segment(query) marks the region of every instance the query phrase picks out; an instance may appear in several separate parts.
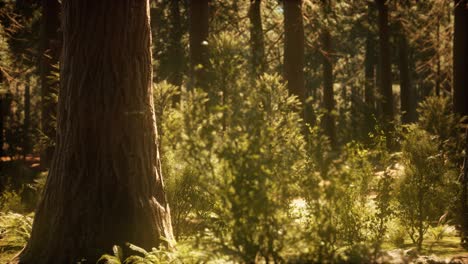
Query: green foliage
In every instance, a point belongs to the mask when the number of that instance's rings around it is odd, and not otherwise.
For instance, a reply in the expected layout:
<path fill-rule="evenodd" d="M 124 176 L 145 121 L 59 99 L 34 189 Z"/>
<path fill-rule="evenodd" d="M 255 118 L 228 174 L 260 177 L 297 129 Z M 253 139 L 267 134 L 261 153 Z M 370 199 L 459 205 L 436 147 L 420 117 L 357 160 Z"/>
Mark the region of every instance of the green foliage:
<path fill-rule="evenodd" d="M 430 225 L 431 221 L 436 221 L 447 210 L 453 196 L 448 188 L 451 177 L 450 172 L 445 164 L 443 153 L 439 151 L 436 137 L 421 129 L 414 125 L 407 126 L 408 132 L 405 136 L 402 146 L 402 164 L 404 168 L 404 176 L 399 180 L 398 187 L 398 193 L 397 197 L 399 212 L 402 222 L 406 227 L 409 235 L 412 240 L 420 249 L 426 233 Z"/>
<path fill-rule="evenodd" d="M 21 249 L 25 244 L 29 238 L 32 226 L 32 217 L 10 212 L 6 213 L 0 212 L 0 255 L 5 254 L 9 251 L 17 251 Z"/>
<path fill-rule="evenodd" d="M 238 54 L 240 44 L 225 34 L 212 41 L 216 55 L 211 63 L 223 71 L 213 73 L 213 85 L 221 85 L 226 88 L 219 94 L 201 92 L 197 90 L 182 94 L 183 100 L 179 107 L 167 109 L 161 116 L 163 136 L 161 142 L 163 150 L 165 172 L 173 215 L 174 225 L 177 234 L 184 233 L 182 226 L 192 226 L 202 221 L 206 230 L 216 238 L 214 242 L 220 250 L 225 251 L 248 262 L 253 261 L 259 254 L 266 259 L 270 258 L 279 259 L 287 229 L 289 220 L 287 213 L 300 177 L 304 171 L 305 146 L 301 131 L 298 100 L 290 96 L 278 76 L 264 75 L 253 86 L 242 70 L 242 54 Z M 163 84 L 158 89 L 165 89 Z M 161 90 L 155 94 L 165 93 Z"/>
<path fill-rule="evenodd" d="M 405 240 L 407 237 L 407 231 L 405 227 L 399 221 L 395 219 L 394 221 L 390 222 L 388 226 L 389 230 L 389 242 L 394 246 L 398 248 L 403 248 L 404 244 L 405 244 Z"/>
<path fill-rule="evenodd" d="M 222 258 L 209 253 L 200 251 L 193 248 L 188 244 L 177 244 L 177 250 L 170 250 L 163 248 L 153 248 L 149 251 L 129 243 L 125 245 L 127 246 L 131 255 L 127 256 L 124 255 L 124 251 L 121 247 L 116 245 L 112 247 L 113 253 L 112 255 L 108 254 L 101 256 L 97 263 L 105 264 L 155 264 L 172 263 L 176 264 L 189 263 L 209 263 L 213 260 L 222 260 Z"/>

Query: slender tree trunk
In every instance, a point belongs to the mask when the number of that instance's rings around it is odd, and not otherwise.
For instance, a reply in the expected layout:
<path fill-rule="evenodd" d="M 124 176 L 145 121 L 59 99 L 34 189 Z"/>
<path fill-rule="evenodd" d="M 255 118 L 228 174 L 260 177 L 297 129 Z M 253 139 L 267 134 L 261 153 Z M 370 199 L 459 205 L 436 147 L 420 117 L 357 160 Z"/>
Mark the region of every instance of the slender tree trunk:
<path fill-rule="evenodd" d="M 436 95 L 439 96 L 440 96 L 441 84 L 441 70 L 440 41 L 440 29 L 441 17 L 439 14 L 437 18 L 437 23 L 436 28 L 437 26 L 436 33 Z"/>
<path fill-rule="evenodd" d="M 190 55 L 190 71 L 191 79 L 189 87 L 192 88 L 196 87 L 201 88 L 206 88 L 207 82 L 207 68 L 209 67 L 208 46 L 209 20 L 209 0 L 189 0 L 189 33 Z"/>
<path fill-rule="evenodd" d="M 304 71 L 304 31 L 302 11 L 302 0 L 283 0 L 284 14 L 284 32 L 285 36 L 284 45 L 284 78 L 287 84 L 287 87 L 291 95 L 296 95 L 303 104 L 305 109 L 303 115 L 304 118 L 307 123 L 312 123 L 312 115 L 311 110 L 306 103 L 307 94 L 305 86 Z"/>
<path fill-rule="evenodd" d="M 168 79 L 169 83 L 179 87 L 180 88 L 182 86 L 184 70 L 184 49 L 182 45 L 182 39 L 183 33 L 182 28 L 182 24 L 180 12 L 180 0 L 170 1 L 170 18 L 172 26 L 171 27 L 171 41 L 169 51 L 171 65 L 170 74 Z M 180 95 L 178 95 L 174 98 L 174 102 L 180 102 Z"/>
<path fill-rule="evenodd" d="M 454 40 L 453 67 L 453 93 L 454 109 L 456 113 L 462 116 L 468 116 L 468 75 L 466 71 L 468 68 L 468 0 L 455 0 Z M 462 245 L 466 248 L 468 248 L 468 196 L 467 192 L 468 188 L 468 154 L 466 154 L 463 169 L 461 200 L 461 204 L 462 210 L 460 219 L 462 227 L 461 238 Z M 467 130 L 465 146 L 468 152 L 468 130 Z"/>
<path fill-rule="evenodd" d="M 165 196 L 157 143 L 157 135 L 152 94 L 151 45 L 148 0 L 101 0 L 68 0 L 63 2 L 63 42 L 64 48 L 61 71 L 61 88 L 59 98 L 57 143 L 56 150 L 41 202 L 37 209 L 30 240 L 19 257 L 20 263 L 74 263 L 84 258 L 90 263 L 94 263 L 103 253 L 111 251 L 113 245 L 123 245 L 127 242 L 149 249 L 161 243 L 161 237 L 173 241 L 169 209 Z"/>
<path fill-rule="evenodd" d="M 59 31 L 60 25 L 60 4 L 58 0 L 42 0 L 42 12 L 40 52 L 40 73 L 41 95 L 41 128 L 44 135 L 51 139 L 55 138 L 56 134 L 55 119 L 57 106 L 53 99 L 52 95 L 56 92 L 58 84 L 50 79 L 54 71 L 54 65 L 58 65 L 59 61 L 61 47 L 61 43 Z M 41 153 L 41 165 L 43 169 L 49 168 L 54 150 L 54 146 L 48 145 L 50 146 L 43 146 Z"/>
<path fill-rule="evenodd" d="M 170 36 L 171 36 L 169 49 L 170 63 L 170 68 L 168 82 L 176 86 L 181 87 L 183 79 L 184 59 L 184 49 L 182 45 L 182 37 L 183 35 L 181 18 L 180 11 L 180 0 L 174 0 L 169 2 L 170 7 L 170 11 L 171 31 Z M 175 103 L 180 101 L 180 94 L 174 98 Z"/>
<path fill-rule="evenodd" d="M 250 38 L 252 57 L 252 72 L 254 77 L 257 77 L 263 73 L 266 69 L 265 54 L 264 40 L 262 23 L 261 14 L 261 0 L 250 0 L 249 19 L 250 17 Z"/>
<path fill-rule="evenodd" d="M 391 72 L 390 49 L 389 38 L 388 11 L 387 0 L 375 0 L 377 5 L 378 11 L 379 39 L 379 60 L 380 72 L 379 85 L 381 97 L 382 116 L 384 123 L 384 129 L 386 133 L 387 142 L 387 146 L 391 147 L 393 141 L 391 137 L 391 132 L 393 129 L 394 114 L 393 107 L 393 102 L 392 81 Z"/>
<path fill-rule="evenodd" d="M 31 139 L 30 130 L 31 118 L 30 103 L 31 99 L 30 92 L 30 86 L 29 82 L 25 84 L 24 103 L 24 119 L 23 128 L 24 132 L 23 147 L 23 156 L 26 157 L 26 155 L 30 153 L 31 149 Z"/>
<path fill-rule="evenodd" d="M 366 38 L 365 63 L 365 101 L 368 106 L 371 110 L 375 109 L 375 99 L 374 95 L 375 85 L 375 71 L 376 59 L 375 52 L 376 54 L 375 46 L 375 42 L 370 28 Z M 373 13 L 373 6 L 370 2 L 368 5 L 368 19 L 370 25 L 372 23 Z"/>
<path fill-rule="evenodd" d="M 4 95 L 2 94 L 0 94 L 0 158 L 3 157 L 4 153 L 3 151 L 4 139 L 4 113 L 5 115 L 4 106 L 5 106 L 4 99 Z M 1 165 L 1 160 L 0 163 Z"/>
<path fill-rule="evenodd" d="M 401 123 L 405 124 L 417 121 L 416 120 L 416 106 L 412 97 L 414 94 L 412 90 L 413 89 L 410 78 L 410 74 L 408 56 L 408 42 L 404 32 L 402 26 L 400 26 L 400 33 L 398 37 L 398 65 L 400 77 L 400 89 L 401 111 Z"/>
<path fill-rule="evenodd" d="M 322 48 L 324 53 L 323 56 L 322 71 L 323 69 L 323 94 L 324 96 L 323 101 L 324 107 L 326 111 L 324 118 L 324 126 L 326 134 L 329 137 L 331 145 L 334 147 L 336 146 L 336 136 L 335 119 L 333 115 L 333 111 L 335 110 L 335 105 L 333 85 L 333 65 L 331 37 L 330 33 L 327 29 L 323 29 L 322 36 Z"/>
<path fill-rule="evenodd" d="M 4 137 L 4 119 L 5 113 L 6 111 L 4 110 L 5 106 L 5 94 L 0 94 L 0 158 L 3 157 L 4 153 L 3 151 Z M 0 70 L 0 85 L 3 81 L 3 74 Z M 0 168 L 1 170 L 2 163 L 0 160 Z M 1 187 L 0 185 L 0 191 L 2 188 Z"/>

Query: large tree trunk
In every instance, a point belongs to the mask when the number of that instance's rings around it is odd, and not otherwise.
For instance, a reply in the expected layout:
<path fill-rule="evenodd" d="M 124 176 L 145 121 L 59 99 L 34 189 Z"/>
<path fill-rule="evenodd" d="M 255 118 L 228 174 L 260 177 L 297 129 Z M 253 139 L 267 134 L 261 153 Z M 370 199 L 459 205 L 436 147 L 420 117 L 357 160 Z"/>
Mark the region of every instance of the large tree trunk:
<path fill-rule="evenodd" d="M 404 32 L 402 26 L 400 26 L 400 33 L 398 37 L 398 63 L 400 78 L 400 88 L 401 110 L 401 123 L 405 124 L 417 121 L 416 120 L 416 104 L 413 98 L 414 94 L 413 89 L 410 78 L 410 74 L 408 56 L 408 42 Z"/>
<path fill-rule="evenodd" d="M 63 55 L 61 71 L 61 88 L 59 98 L 57 145 L 42 199 L 37 209 L 30 240 L 19 257 L 20 263 L 74 263 L 84 258 L 90 263 L 94 263 L 102 253 L 111 251 L 112 245 L 122 245 L 127 242 L 149 249 L 159 245 L 162 236 L 169 240 L 173 240 L 169 209 L 165 195 L 156 138 L 157 134 L 152 95 L 151 45 L 148 0 L 101 0 L 68 0 L 63 2 Z"/>
<path fill-rule="evenodd" d="M 42 0 L 42 16 L 40 48 L 40 73 L 41 95 L 41 128 L 44 135 L 51 139 L 55 138 L 56 134 L 55 119 L 57 106 L 53 99 L 52 95 L 56 92 L 58 84 L 50 79 L 54 70 L 54 65 L 58 65 L 61 47 L 61 43 L 59 31 L 60 25 L 60 4 L 58 0 Z M 49 168 L 54 150 L 53 145 L 43 146 L 41 153 L 41 167 L 44 169 Z"/>
<path fill-rule="evenodd" d="M 190 74 L 191 80 L 188 88 L 206 88 L 207 76 L 207 67 L 209 67 L 208 46 L 209 20 L 209 0 L 189 0 L 189 33 L 190 55 Z"/>
<path fill-rule="evenodd" d="M 391 132 L 393 129 L 394 114 L 393 107 L 392 79 L 391 72 L 390 49 L 389 38 L 388 11 L 387 0 L 375 0 L 377 5 L 378 11 L 379 40 L 379 60 L 380 72 L 379 85 L 381 98 L 382 118 L 384 122 L 384 128 L 386 133 L 387 143 L 389 147 L 392 145 Z"/>
<path fill-rule="evenodd" d="M 261 0 L 250 0 L 249 19 L 250 17 L 250 40 L 252 56 L 252 72 L 254 77 L 257 77 L 263 73 L 266 69 L 265 54 L 264 40 L 262 23 L 261 14 Z"/>
<path fill-rule="evenodd" d="M 454 67 L 453 72 L 453 94 L 454 108 L 455 112 L 462 116 L 468 116 L 468 76 L 467 72 L 468 66 L 468 0 L 455 0 L 454 44 L 453 63 Z M 468 154 L 465 154 L 462 182 L 461 203 L 462 210 L 460 219 L 462 228 L 461 237 L 462 245 L 466 248 L 468 248 Z M 468 153 L 468 131 L 467 129 L 465 147 Z"/>

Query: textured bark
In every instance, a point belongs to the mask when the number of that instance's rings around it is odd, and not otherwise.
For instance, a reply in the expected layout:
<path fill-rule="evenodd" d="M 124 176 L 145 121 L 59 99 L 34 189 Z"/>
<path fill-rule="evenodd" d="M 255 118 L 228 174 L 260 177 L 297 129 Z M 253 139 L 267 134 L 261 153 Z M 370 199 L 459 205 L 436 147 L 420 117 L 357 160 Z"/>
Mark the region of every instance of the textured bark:
<path fill-rule="evenodd" d="M 375 0 L 377 5 L 378 11 L 379 40 L 379 72 L 380 76 L 379 81 L 379 85 L 381 100 L 382 118 L 384 122 L 384 128 L 386 133 L 387 143 L 389 147 L 392 145 L 391 132 L 393 129 L 393 122 L 394 118 L 393 103 L 392 80 L 391 72 L 390 49 L 389 38 L 388 11 L 387 0 Z"/>
<path fill-rule="evenodd" d="M 284 10 L 284 31 L 285 35 L 284 52 L 284 76 L 287 83 L 287 87 L 291 94 L 296 95 L 304 104 L 306 97 L 306 93 L 304 79 L 304 32 L 302 12 L 302 0 L 283 0 Z"/>
<path fill-rule="evenodd" d="M 454 94 L 453 98 L 455 111 L 461 115 L 468 115 L 468 76 L 467 72 L 468 66 L 468 10 L 467 6 L 468 2 L 467 0 L 455 0 L 455 13 L 454 46 L 454 54 L 453 59 L 454 68 L 453 70 L 454 86 L 453 90 Z"/>
<path fill-rule="evenodd" d="M 41 130 L 48 138 L 55 138 L 56 135 L 55 120 L 57 104 L 52 99 L 52 94 L 56 92 L 58 84 L 50 80 L 50 77 L 54 69 L 53 67 L 58 64 L 60 55 L 61 45 L 61 41 L 59 32 L 60 24 L 60 4 L 58 0 L 42 0 L 42 17 L 41 28 L 40 51 L 40 74 L 41 96 Z M 50 164 L 54 150 L 54 146 L 44 146 L 41 152 L 41 165 L 44 169 L 50 167 Z"/>
<path fill-rule="evenodd" d="M 324 107 L 326 111 L 324 118 L 324 126 L 326 134 L 329 138 L 332 146 L 336 146 L 336 136 L 335 119 L 333 115 L 333 111 L 335 110 L 335 105 L 333 85 L 333 58 L 331 57 L 332 51 L 331 35 L 328 29 L 324 29 L 322 33 L 322 48 L 324 53 L 323 56 L 323 63 L 322 67 L 323 73 L 323 101 Z"/>
<path fill-rule="evenodd" d="M 192 88 L 196 87 L 201 88 L 205 88 L 207 80 L 207 68 L 209 67 L 208 46 L 209 20 L 209 0 L 189 0 L 189 33 L 190 55 L 190 69 L 191 81 L 189 87 Z"/>
<path fill-rule="evenodd" d="M 453 71 L 454 76 L 453 77 L 453 93 L 454 111 L 462 116 L 468 116 L 468 76 L 467 72 L 468 66 L 468 0 L 455 0 L 454 40 L 453 61 L 454 68 Z M 463 169 L 461 200 L 461 239 L 462 245 L 466 248 L 468 248 L 468 155 L 466 153 L 465 156 Z M 465 147 L 467 152 L 468 153 L 468 130 L 467 128 L 466 135 Z"/>
<path fill-rule="evenodd" d="M 63 50 L 58 115 L 57 145 L 42 199 L 37 209 L 30 240 L 19 257 L 20 263 L 74 263 L 83 258 L 93 264 L 101 254 L 111 251 L 112 245 L 121 245 L 128 242 L 150 249 L 161 242 L 160 237 L 173 240 L 169 209 L 164 192 L 157 142 L 157 134 L 152 95 L 151 42 L 148 0 L 101 0 L 68 0 L 63 2 Z"/>
<path fill-rule="evenodd" d="M 264 39 L 261 15 L 261 0 L 250 0 L 249 19 L 250 17 L 250 40 L 252 56 L 252 72 L 254 77 L 261 76 L 259 75 L 263 74 L 266 68 L 265 55 Z"/>
<path fill-rule="evenodd" d="M 413 98 L 415 94 L 411 83 L 408 56 L 408 42 L 404 32 L 400 26 L 400 33 L 398 37 L 398 65 L 400 77 L 400 88 L 401 110 L 401 123 L 405 124 L 417 121 L 416 120 L 416 105 Z"/>

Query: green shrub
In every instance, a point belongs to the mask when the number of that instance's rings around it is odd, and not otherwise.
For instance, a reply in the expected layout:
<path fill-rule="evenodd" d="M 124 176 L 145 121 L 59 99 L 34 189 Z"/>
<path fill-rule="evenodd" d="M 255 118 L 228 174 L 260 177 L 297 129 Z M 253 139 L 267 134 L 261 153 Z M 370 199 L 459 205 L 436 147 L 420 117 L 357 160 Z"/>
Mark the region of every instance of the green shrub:
<path fill-rule="evenodd" d="M 426 233 L 431 223 L 438 220 L 441 215 L 443 215 L 450 203 L 450 196 L 453 195 L 448 188 L 451 178 L 445 162 L 444 155 L 438 148 L 438 138 L 421 129 L 415 125 L 407 127 L 408 131 L 404 136 L 402 147 L 402 153 L 401 162 L 404 167 L 404 175 L 399 179 L 398 186 L 398 200 L 399 214 L 403 224 L 406 228 L 410 237 L 420 250 Z"/>

